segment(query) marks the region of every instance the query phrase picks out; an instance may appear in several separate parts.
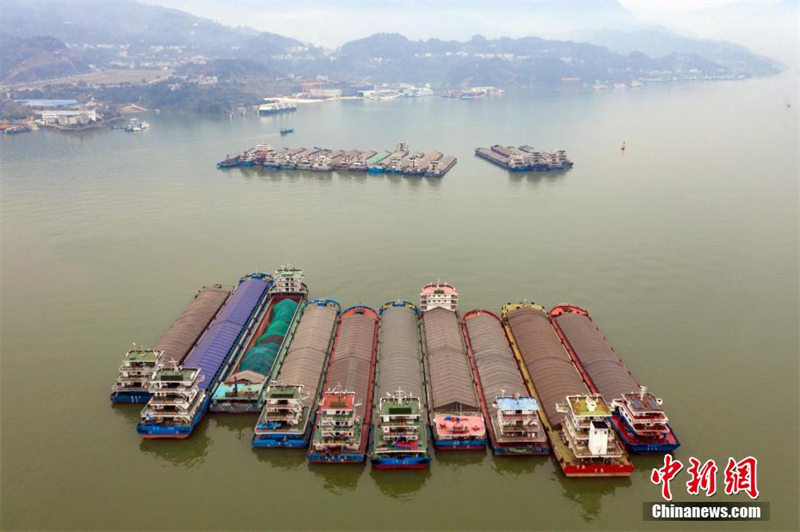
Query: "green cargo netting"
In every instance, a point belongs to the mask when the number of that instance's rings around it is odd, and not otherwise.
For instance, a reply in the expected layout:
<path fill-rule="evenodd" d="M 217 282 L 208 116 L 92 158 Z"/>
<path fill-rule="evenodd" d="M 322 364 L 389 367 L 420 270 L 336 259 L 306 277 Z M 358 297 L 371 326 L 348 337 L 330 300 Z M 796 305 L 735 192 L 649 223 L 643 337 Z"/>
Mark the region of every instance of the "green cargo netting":
<path fill-rule="evenodd" d="M 258 338 L 256 346 L 246 352 L 240 365 L 240 371 L 248 370 L 257 372 L 266 376 L 271 370 L 278 353 L 282 339 L 286 334 L 298 303 L 290 299 L 284 299 L 276 304 L 273 308 L 273 317 L 265 333 Z"/>
<path fill-rule="evenodd" d="M 268 375 L 277 356 L 280 347 L 280 343 L 273 343 L 265 342 L 250 349 L 245 355 L 240 366 L 240 371 L 250 370 L 263 375 Z"/>

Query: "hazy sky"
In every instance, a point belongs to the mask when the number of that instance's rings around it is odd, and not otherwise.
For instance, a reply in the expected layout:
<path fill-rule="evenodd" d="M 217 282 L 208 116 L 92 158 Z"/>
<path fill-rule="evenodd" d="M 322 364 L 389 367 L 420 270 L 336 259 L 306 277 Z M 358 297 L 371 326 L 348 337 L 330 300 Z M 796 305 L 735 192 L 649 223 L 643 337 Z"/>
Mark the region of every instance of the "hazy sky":
<path fill-rule="evenodd" d="M 490 38 L 534 36 L 569 39 L 572 32 L 583 29 L 638 29 L 643 24 L 657 24 L 687 35 L 738 42 L 757 52 L 792 63 L 797 57 L 798 26 L 797 16 L 786 16 L 775 8 L 781 0 L 617 0 L 624 10 L 612 0 L 482 0 L 299 0 L 144 0 L 145 2 L 179 9 L 232 26 L 247 26 L 260 31 L 269 31 L 331 49 L 346 42 L 380 32 L 398 32 L 412 39 L 439 38 L 465 40 L 478 33 Z M 783 0 L 784 12 L 786 4 L 796 6 L 796 0 Z"/>

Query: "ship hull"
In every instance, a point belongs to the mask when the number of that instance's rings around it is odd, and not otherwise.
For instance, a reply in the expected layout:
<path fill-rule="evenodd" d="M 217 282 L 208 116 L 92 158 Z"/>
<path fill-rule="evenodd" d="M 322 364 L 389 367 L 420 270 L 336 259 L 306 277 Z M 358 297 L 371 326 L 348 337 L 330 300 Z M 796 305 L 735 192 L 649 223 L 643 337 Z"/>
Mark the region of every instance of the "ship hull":
<path fill-rule="evenodd" d="M 450 440 L 439 440 L 434 442 L 434 446 L 436 450 L 447 451 L 483 450 L 486 446 L 486 440 L 480 440 L 458 441 Z"/>
<path fill-rule="evenodd" d="M 283 437 L 277 436 L 272 436 L 268 438 L 263 438 L 253 439 L 251 443 L 254 448 L 305 448 L 308 446 L 309 440 L 306 438 L 295 436 L 287 436 Z"/>
<path fill-rule="evenodd" d="M 329 454 L 317 452 L 312 452 L 308 454 L 308 461 L 314 464 L 355 464 L 364 463 L 366 458 L 365 453 L 345 453 Z"/>
<path fill-rule="evenodd" d="M 568 466 L 561 466 L 565 476 L 571 478 L 586 478 L 609 477 L 630 477 L 633 471 L 633 466 L 621 465 L 617 466 L 613 465 L 589 465 L 585 466 L 572 465 Z"/>
<path fill-rule="evenodd" d="M 141 423 L 137 425 L 137 433 L 145 439 L 184 439 L 189 437 L 192 433 L 194 429 L 202 419 L 207 408 L 207 402 L 201 406 L 190 425 L 173 425 L 143 424 Z"/>
<path fill-rule="evenodd" d="M 110 395 L 111 402 L 117 404 L 144 404 L 148 402 L 151 396 L 150 392 L 142 391 L 137 392 L 115 392 Z"/>
<path fill-rule="evenodd" d="M 498 446 L 490 441 L 490 445 L 492 450 L 495 455 L 504 456 L 529 456 L 533 455 L 546 456 L 552 452 L 548 444 L 535 445 L 526 445 L 522 446 L 518 445 L 506 446 Z"/>
<path fill-rule="evenodd" d="M 675 450 L 680 446 L 680 442 L 670 427 L 668 435 L 664 438 L 645 438 L 637 436 L 632 430 L 629 424 L 616 413 L 611 419 L 614 430 L 617 434 L 630 450 L 637 453 L 646 453 L 655 452 L 662 453 L 671 452 Z"/>
<path fill-rule="evenodd" d="M 430 458 L 424 457 L 426 458 L 372 458 L 371 463 L 373 468 L 379 470 L 415 470 L 424 469 L 428 467 L 430 463 Z"/>
<path fill-rule="evenodd" d="M 250 414 L 255 413 L 257 414 L 261 412 L 261 408 L 255 402 L 246 404 L 238 405 L 214 403 L 209 407 L 209 411 L 213 413 L 236 414 Z"/>

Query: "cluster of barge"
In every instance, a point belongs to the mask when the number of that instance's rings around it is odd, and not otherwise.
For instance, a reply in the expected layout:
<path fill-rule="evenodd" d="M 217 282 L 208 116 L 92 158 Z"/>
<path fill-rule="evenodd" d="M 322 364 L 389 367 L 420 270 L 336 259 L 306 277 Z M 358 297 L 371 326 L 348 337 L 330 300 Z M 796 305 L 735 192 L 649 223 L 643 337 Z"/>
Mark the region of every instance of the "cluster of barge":
<path fill-rule="evenodd" d="M 550 153 L 535 150 L 532 146 L 523 145 L 519 147 L 494 145 L 489 147 L 479 147 L 475 149 L 475 155 L 512 172 L 531 172 L 565 170 L 572 168 L 574 163 L 568 158 L 565 149 Z"/>
<path fill-rule="evenodd" d="M 236 156 L 229 156 L 217 163 L 217 168 L 252 167 L 286 170 L 303 170 L 317 172 L 343 171 L 399 174 L 413 176 L 442 177 L 456 164 L 457 160 L 454 156 L 444 154 L 440 152 L 412 152 L 406 143 L 399 143 L 393 151 L 334 150 L 323 148 L 275 148 L 267 144 L 262 144 L 247 150 Z"/>
<path fill-rule="evenodd" d="M 343 310 L 335 299 L 308 299 L 309 290 L 301 269 L 286 266 L 273 273 L 246 274 L 231 292 L 219 286 L 202 289 L 152 350 L 138 346 L 126 353 L 110 398 L 114 403 L 146 403 L 136 430 L 145 438 L 187 438 L 206 413 L 254 415 L 253 448 L 306 448 L 309 462 L 329 464 L 364 463 L 368 457 L 374 469 L 421 469 L 429 466 L 433 450 L 465 453 L 489 447 L 496 456 L 554 455 L 566 477 L 630 476 L 634 468 L 627 452 L 671 452 L 680 445 L 659 400 L 638 383 L 585 310 L 569 305 L 558 305 L 549 311 L 531 302 L 503 304 L 500 316 L 483 309 L 471 310 L 458 319 L 458 293 L 452 285 L 436 281 L 421 288 L 419 307 L 409 301 L 391 300 L 377 310 L 360 304 Z"/>

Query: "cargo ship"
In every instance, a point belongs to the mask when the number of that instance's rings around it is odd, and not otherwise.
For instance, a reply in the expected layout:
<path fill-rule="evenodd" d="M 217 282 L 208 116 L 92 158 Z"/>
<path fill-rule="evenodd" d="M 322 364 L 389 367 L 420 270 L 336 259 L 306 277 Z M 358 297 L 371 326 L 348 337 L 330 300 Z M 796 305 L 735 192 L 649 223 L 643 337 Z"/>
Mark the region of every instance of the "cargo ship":
<path fill-rule="evenodd" d="M 407 143 L 399 143 L 395 151 L 391 153 L 387 151 L 333 150 L 322 148 L 275 148 L 265 144 L 246 150 L 235 156 L 228 156 L 216 164 L 219 169 L 253 166 L 271 169 L 324 171 L 341 170 L 359 172 L 379 173 L 384 172 L 406 175 L 422 175 L 432 177 L 442 177 L 455 166 L 457 160 L 454 156 L 433 152 L 426 154 L 422 152 L 409 153 Z"/>
<path fill-rule="evenodd" d="M 263 104 L 259 105 L 258 112 L 260 116 L 264 116 L 296 111 L 297 107 L 293 104 L 279 101 L 281 100 L 265 98 Z"/>
<path fill-rule="evenodd" d="M 210 391 L 214 388 L 227 361 L 244 348 L 266 304 L 268 289 L 272 283 L 272 278 L 269 274 L 258 273 L 244 276 L 201 337 L 181 364 L 174 362 L 157 369 L 148 386 L 152 396 L 142 412 L 136 431 L 145 438 L 187 438 L 204 415 L 210 401 Z"/>
<path fill-rule="evenodd" d="M 552 325 L 548 314 L 541 306 L 525 302 L 514 304 L 509 303 L 502 306 L 503 324 L 529 392 L 535 396 L 543 411 L 541 418 L 557 461 L 566 477 L 595 477 L 630 476 L 634 470 L 624 447 L 619 441 L 610 425 L 611 410 L 602 397 L 589 391 Z"/>
<path fill-rule="evenodd" d="M 327 366 L 340 306 L 337 301 L 330 299 L 315 299 L 305 303 L 296 326 L 287 333 L 288 346 L 278 374 L 265 390 L 264 405 L 255 428 L 252 443 L 253 447 L 271 447 L 304 448 L 308 445 L 315 419 L 317 405 L 322 388 L 324 374 Z"/>
<path fill-rule="evenodd" d="M 119 375 L 112 389 L 110 400 L 115 403 L 130 403 L 139 404 L 146 403 L 152 396 L 148 388 L 150 380 L 160 365 L 166 362 L 182 362 L 229 296 L 230 292 L 218 285 L 216 286 L 199 290 L 192 302 L 167 330 L 153 349 L 136 346 L 127 352 L 119 370 Z"/>
<path fill-rule="evenodd" d="M 668 417 L 662 408 L 662 401 L 638 383 L 624 363 L 585 310 L 571 305 L 558 305 L 551 310 L 550 316 L 555 329 L 591 391 L 602 396 L 615 411 L 611 421 L 614 430 L 632 452 L 672 452 L 681 445 L 669 423 Z"/>
<path fill-rule="evenodd" d="M 318 404 L 314 430 L 308 453 L 309 461 L 313 463 L 360 463 L 365 461 L 370 428 L 377 346 L 378 315 L 374 309 L 360 305 L 347 308 L 340 314 L 324 385 L 324 391 Z"/>
<path fill-rule="evenodd" d="M 486 427 L 482 416 L 469 362 L 457 315 L 458 303 L 458 293 L 452 285 L 438 281 L 424 286 L 420 294 L 420 309 L 422 313 L 423 349 L 429 410 L 429 418 L 435 449 L 440 450 L 480 450 L 486 446 Z"/>
<path fill-rule="evenodd" d="M 490 162 L 513 172 L 537 172 L 542 171 L 565 170 L 573 167 L 574 163 L 568 158 L 565 150 L 559 150 L 553 153 L 537 151 L 531 146 L 524 145 L 519 147 L 494 145 L 488 148 L 482 147 L 475 148 L 476 155 Z"/>
<path fill-rule="evenodd" d="M 279 356 L 288 332 L 296 323 L 300 309 L 307 296 L 308 291 L 302 270 L 289 265 L 278 269 L 273 276 L 273 282 L 268 291 L 268 305 L 246 348 L 230 361 L 223 372 L 219 383 L 212 393 L 209 411 L 217 413 L 259 413 L 262 409 L 264 392 L 271 379 L 279 368 L 277 362 L 283 358 Z"/>
<path fill-rule="evenodd" d="M 367 172 L 372 173 L 378 173 L 383 172 L 384 168 L 381 164 L 381 162 L 391 155 L 389 151 L 381 151 L 366 160 Z"/>
<path fill-rule="evenodd" d="M 428 162 L 424 175 L 427 177 L 442 177 L 457 163 L 457 159 L 454 157 L 449 155 L 445 155 L 440 158 Z"/>
<path fill-rule="evenodd" d="M 400 469 L 424 469 L 430 462 L 424 380 L 419 321 L 419 309 L 409 301 L 389 301 L 380 308 L 379 344 L 374 394 L 372 438 L 370 444 L 370 460 L 374 468 L 379 470 Z"/>
<path fill-rule="evenodd" d="M 463 316 L 461 324 L 484 418 L 487 424 L 490 445 L 495 455 L 548 455 L 550 451 L 547 437 L 540 418 L 538 401 L 527 390 L 500 320 L 496 315 L 486 310 L 472 310 Z"/>

